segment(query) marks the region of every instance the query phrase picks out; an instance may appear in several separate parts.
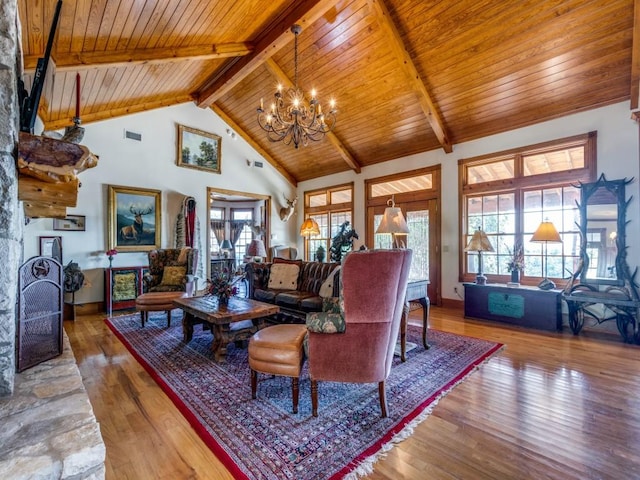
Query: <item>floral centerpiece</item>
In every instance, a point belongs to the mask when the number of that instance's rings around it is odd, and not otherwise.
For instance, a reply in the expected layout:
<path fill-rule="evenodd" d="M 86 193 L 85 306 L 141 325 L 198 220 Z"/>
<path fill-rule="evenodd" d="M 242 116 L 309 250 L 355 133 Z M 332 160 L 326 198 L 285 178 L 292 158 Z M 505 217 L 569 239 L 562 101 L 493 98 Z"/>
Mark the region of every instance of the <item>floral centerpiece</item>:
<path fill-rule="evenodd" d="M 518 244 L 514 248 L 513 252 L 507 248 L 511 257 L 507 263 L 507 269 L 511 274 L 511 281 L 518 284 L 519 280 L 520 272 L 524 270 L 524 253 L 522 245 Z"/>
<path fill-rule="evenodd" d="M 113 267 L 112 266 L 112 261 L 114 256 L 118 254 L 118 253 L 117 249 L 110 249 L 106 251 L 106 255 L 108 256 L 109 264 L 109 268 Z"/>
<path fill-rule="evenodd" d="M 221 304 L 226 304 L 231 296 L 238 294 L 238 288 L 237 284 L 243 277 L 242 275 L 238 275 L 226 268 L 221 269 L 221 270 L 214 272 L 211 279 L 207 281 L 207 291 L 209 295 L 216 296 Z"/>

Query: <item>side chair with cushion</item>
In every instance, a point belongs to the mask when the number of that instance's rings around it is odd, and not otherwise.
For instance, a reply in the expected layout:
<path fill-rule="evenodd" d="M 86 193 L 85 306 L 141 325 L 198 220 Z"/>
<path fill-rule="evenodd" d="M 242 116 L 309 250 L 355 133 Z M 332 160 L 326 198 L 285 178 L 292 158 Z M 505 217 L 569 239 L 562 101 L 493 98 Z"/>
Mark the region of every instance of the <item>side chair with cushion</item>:
<path fill-rule="evenodd" d="M 149 251 L 148 255 L 149 263 L 149 273 L 143 277 L 145 293 L 154 292 L 174 292 L 187 291 L 187 287 L 193 280 L 196 270 L 198 255 L 198 249 L 188 248 L 178 249 L 157 249 Z"/>
<path fill-rule="evenodd" d="M 343 259 L 340 276 L 340 299 L 334 305 L 327 301 L 322 312 L 307 314 L 308 342 L 308 362 L 311 387 L 313 416 L 317 416 L 318 396 L 318 381 L 357 383 L 378 383 L 378 388 L 382 418 L 387 416 L 385 381 L 390 372 L 402 317 L 412 255 L 412 250 L 395 249 L 391 250 L 375 250 L 351 252 Z"/>
<path fill-rule="evenodd" d="M 298 257 L 298 251 L 296 247 L 291 247 L 283 245 L 279 245 L 277 246 L 273 246 L 270 248 L 271 260 L 275 258 L 282 258 L 292 260 L 296 260 Z"/>

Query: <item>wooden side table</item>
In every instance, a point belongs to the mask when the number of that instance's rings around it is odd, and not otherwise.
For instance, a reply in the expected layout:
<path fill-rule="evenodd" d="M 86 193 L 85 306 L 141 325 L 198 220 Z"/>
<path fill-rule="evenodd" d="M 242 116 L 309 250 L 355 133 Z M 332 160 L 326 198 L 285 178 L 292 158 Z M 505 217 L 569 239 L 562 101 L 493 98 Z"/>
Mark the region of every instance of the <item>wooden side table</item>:
<path fill-rule="evenodd" d="M 423 345 L 425 349 L 429 349 L 430 347 L 427 341 L 427 333 L 430 302 L 427 294 L 428 280 L 414 280 L 408 282 L 405 301 L 403 316 L 401 323 L 401 361 L 406 362 L 406 334 L 409 312 L 409 302 L 417 302 L 422 306 L 423 312 L 423 324 L 422 335 Z"/>

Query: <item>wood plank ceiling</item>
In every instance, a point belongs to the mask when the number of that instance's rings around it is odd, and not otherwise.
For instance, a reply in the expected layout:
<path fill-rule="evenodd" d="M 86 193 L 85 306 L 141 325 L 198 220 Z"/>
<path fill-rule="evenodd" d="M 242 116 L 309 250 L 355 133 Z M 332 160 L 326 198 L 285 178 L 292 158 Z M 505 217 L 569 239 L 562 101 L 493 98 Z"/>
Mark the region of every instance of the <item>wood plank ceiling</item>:
<path fill-rule="evenodd" d="M 359 173 L 361 167 L 439 148 L 451 153 L 456 144 L 578 112 L 626 100 L 637 110 L 640 75 L 640 43 L 637 32 L 638 0 L 459 0 L 434 0 L 419 2 L 408 0 L 299 0 L 294 2 L 246 0 L 64 0 L 56 35 L 48 79 L 38 111 L 48 130 L 70 126 L 75 110 L 75 76 L 81 74 L 81 112 L 82 124 L 191 101 L 204 108 L 210 107 L 293 183 L 351 169 Z M 294 77 L 293 35 L 288 31 L 294 22 L 303 26 L 299 39 L 299 84 L 307 93 L 314 87 L 323 101 L 334 98 L 338 106 L 338 120 L 332 136 L 299 149 L 268 141 L 257 123 L 256 109 L 262 99 L 269 104 L 277 83 L 290 84 Z M 57 0 L 18 0 L 26 81 L 29 86 L 38 57 L 43 56 Z"/>

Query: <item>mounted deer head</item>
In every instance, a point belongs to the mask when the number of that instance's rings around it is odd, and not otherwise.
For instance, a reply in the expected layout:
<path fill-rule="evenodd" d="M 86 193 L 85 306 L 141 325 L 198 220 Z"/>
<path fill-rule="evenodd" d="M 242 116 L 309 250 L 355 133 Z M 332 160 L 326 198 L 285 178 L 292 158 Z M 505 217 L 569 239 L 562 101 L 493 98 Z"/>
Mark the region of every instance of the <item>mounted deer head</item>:
<path fill-rule="evenodd" d="M 279 212 L 281 220 L 284 222 L 287 222 L 294 212 L 295 207 L 297 203 L 298 198 L 296 197 L 292 200 L 287 199 L 283 192 L 283 196 L 287 205 L 286 207 L 282 207 Z"/>

